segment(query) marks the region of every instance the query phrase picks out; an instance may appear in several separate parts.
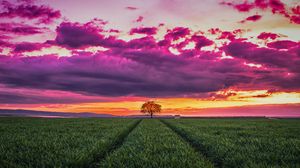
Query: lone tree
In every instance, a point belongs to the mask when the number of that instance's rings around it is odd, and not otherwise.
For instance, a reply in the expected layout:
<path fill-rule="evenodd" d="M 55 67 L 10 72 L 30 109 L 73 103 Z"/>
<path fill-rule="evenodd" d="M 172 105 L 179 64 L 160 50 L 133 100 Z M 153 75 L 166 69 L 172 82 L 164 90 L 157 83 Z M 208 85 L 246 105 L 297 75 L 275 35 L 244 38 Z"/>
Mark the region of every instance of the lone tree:
<path fill-rule="evenodd" d="M 157 104 L 153 101 L 150 101 L 146 102 L 142 105 L 141 110 L 142 113 L 146 113 L 150 114 L 151 118 L 153 118 L 153 114 L 156 113 L 162 112 L 161 111 L 161 105 Z"/>

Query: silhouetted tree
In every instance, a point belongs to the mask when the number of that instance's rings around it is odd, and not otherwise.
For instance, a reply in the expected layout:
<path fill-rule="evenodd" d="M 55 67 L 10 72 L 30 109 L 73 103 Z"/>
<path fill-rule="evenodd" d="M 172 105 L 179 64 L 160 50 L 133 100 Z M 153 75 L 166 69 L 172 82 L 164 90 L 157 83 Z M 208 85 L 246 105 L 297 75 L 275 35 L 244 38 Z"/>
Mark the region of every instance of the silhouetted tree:
<path fill-rule="evenodd" d="M 153 101 L 150 101 L 146 102 L 142 105 L 141 110 L 142 113 L 146 113 L 150 114 L 151 118 L 153 118 L 153 114 L 156 113 L 162 112 L 161 111 L 161 105 L 157 104 Z"/>

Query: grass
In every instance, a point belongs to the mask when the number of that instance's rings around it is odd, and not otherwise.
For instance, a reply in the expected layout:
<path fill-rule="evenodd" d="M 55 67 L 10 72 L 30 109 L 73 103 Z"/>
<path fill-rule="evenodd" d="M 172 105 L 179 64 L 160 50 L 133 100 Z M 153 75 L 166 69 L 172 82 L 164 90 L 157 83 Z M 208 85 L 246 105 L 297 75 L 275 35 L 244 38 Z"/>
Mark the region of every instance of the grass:
<path fill-rule="evenodd" d="M 203 153 L 219 167 L 290 167 L 294 168 L 300 166 L 300 120 L 286 119 L 275 120 L 261 119 L 182 119 L 178 120 L 164 120 L 168 125 Z"/>
<path fill-rule="evenodd" d="M 130 133 L 126 139 L 121 147 L 112 153 L 101 163 L 100 167 L 111 168 L 132 168 L 151 167 L 155 168 L 166 167 L 178 168 L 187 167 L 196 167 L 194 168 L 204 167 L 206 168 L 213 167 L 211 163 L 198 153 L 186 142 L 170 129 L 158 120 L 152 119 L 144 119 L 140 124 L 134 131 Z"/>
<path fill-rule="evenodd" d="M 122 133 L 127 131 L 137 120 L 131 119 L 47 119 L 25 118 L 0 118 L 0 167 L 88 167 L 97 157 L 101 157 L 120 137 Z"/>
<path fill-rule="evenodd" d="M 113 168 L 142 167 L 226 167 L 249 167 L 253 168 L 268 167 L 288 167 L 295 168 L 300 167 L 300 119 L 280 119 L 276 120 L 262 119 L 163 119 L 140 119 L 99 119 L 95 118 L 83 119 L 53 119 L 31 118 L 9 118 L 2 117 L 0 121 L 0 167 L 14 167 L 18 168 L 37 167 L 109 167 Z"/>

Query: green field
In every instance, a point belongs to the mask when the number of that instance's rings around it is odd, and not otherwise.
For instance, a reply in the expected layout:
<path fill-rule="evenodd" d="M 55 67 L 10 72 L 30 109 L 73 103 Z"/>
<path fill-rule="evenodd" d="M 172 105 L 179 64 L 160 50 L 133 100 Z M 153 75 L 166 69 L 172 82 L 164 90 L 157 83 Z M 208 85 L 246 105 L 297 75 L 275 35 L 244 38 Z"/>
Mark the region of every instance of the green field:
<path fill-rule="evenodd" d="M 201 150 L 217 167 L 300 167 L 300 120 L 294 120 L 290 119 L 286 120 L 250 119 L 204 119 L 198 120 L 183 119 L 179 120 L 166 120 L 165 122 L 179 134 L 192 144 L 195 148 Z"/>
<path fill-rule="evenodd" d="M 123 136 L 127 135 L 130 129 L 138 121 L 133 119 L 48 119 L 26 118 L 0 118 L 0 167 L 82 167 L 86 167 L 94 163 L 98 157 L 101 157 Z"/>
<path fill-rule="evenodd" d="M 0 118 L 0 167 L 97 167 L 114 167 L 118 168 L 137 167 L 224 167 L 288 167 L 295 168 L 300 167 L 300 119 L 278 119 L 274 120 L 266 119 L 178 119 L 87 119 L 54 119 L 32 118 Z"/>

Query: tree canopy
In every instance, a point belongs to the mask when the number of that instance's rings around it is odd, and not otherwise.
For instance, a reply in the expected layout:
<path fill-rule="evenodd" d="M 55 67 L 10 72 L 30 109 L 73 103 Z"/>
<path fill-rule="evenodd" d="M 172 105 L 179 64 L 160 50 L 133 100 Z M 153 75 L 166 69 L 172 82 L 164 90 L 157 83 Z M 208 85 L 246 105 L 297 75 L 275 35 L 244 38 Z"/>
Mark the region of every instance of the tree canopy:
<path fill-rule="evenodd" d="M 158 104 L 153 101 L 150 101 L 146 102 L 142 105 L 141 110 L 142 113 L 145 113 L 150 114 L 151 118 L 153 118 L 153 114 L 156 113 L 162 112 L 161 111 L 161 105 Z"/>

